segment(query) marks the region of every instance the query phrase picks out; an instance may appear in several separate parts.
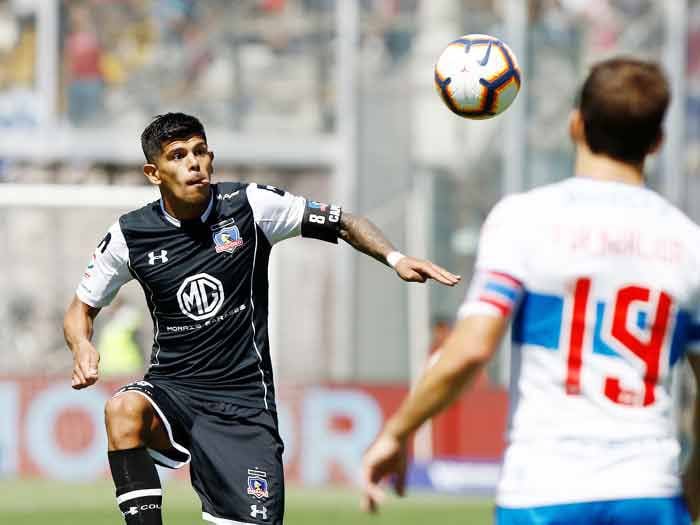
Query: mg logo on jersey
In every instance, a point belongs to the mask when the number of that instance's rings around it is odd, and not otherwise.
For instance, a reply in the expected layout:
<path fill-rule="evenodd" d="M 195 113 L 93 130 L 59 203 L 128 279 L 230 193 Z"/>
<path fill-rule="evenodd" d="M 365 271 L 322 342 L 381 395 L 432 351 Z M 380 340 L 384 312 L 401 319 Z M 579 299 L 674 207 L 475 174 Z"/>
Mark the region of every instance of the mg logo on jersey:
<path fill-rule="evenodd" d="M 205 273 L 201 273 L 189 277 L 184 281 L 178 290 L 177 294 L 178 302 L 182 312 L 190 318 L 197 321 L 209 318 L 215 315 L 221 307 L 224 301 L 224 290 L 221 281 L 210 275 Z"/>
<path fill-rule="evenodd" d="M 148 256 L 149 258 L 149 265 L 154 265 L 157 260 L 161 262 L 161 263 L 165 263 L 168 261 L 167 254 L 167 250 L 160 250 L 160 254 L 156 256 L 155 252 L 149 252 Z"/>

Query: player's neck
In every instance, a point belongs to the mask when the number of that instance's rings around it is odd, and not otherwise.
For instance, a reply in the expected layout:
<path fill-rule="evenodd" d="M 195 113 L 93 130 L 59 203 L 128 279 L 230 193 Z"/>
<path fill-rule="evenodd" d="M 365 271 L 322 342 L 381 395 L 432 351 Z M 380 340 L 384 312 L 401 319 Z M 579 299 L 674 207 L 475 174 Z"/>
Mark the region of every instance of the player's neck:
<path fill-rule="evenodd" d="M 636 165 L 615 160 L 607 156 L 594 154 L 586 148 L 578 147 L 575 165 L 575 175 L 603 181 L 611 181 L 625 183 L 635 185 L 644 185 L 643 164 Z"/>
<path fill-rule="evenodd" d="M 211 191 L 209 197 L 201 203 L 188 203 L 163 194 L 161 196 L 163 207 L 170 216 L 181 221 L 186 221 L 198 219 L 204 214 L 210 204 L 211 196 Z"/>

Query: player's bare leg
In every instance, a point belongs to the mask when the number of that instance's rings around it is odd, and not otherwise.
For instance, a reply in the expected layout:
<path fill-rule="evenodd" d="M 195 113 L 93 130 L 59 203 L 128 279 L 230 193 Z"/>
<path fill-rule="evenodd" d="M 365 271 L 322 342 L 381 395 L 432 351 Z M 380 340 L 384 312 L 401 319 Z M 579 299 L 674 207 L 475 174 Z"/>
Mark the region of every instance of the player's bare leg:
<path fill-rule="evenodd" d="M 143 396 L 134 392 L 125 392 L 107 401 L 105 409 L 105 422 L 107 431 L 109 462 L 116 489 L 117 502 L 127 525 L 162 525 L 161 509 L 162 490 L 154 462 L 147 451 L 146 446 L 158 449 L 165 449 L 169 447 L 169 441 L 162 424 L 149 401 Z"/>

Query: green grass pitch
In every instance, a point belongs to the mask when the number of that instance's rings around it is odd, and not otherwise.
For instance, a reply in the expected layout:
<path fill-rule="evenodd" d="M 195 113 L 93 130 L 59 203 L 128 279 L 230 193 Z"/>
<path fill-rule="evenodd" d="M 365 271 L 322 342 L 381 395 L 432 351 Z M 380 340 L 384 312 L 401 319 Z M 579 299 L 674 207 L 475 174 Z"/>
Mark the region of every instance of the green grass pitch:
<path fill-rule="evenodd" d="M 492 502 L 482 499 L 472 499 L 423 493 L 410 494 L 404 499 L 389 498 L 377 516 L 364 515 L 359 509 L 359 493 L 357 489 L 301 489 L 292 487 L 287 490 L 285 525 L 424 525 L 429 522 L 444 525 L 484 525 L 492 523 Z M 117 511 L 111 483 L 104 481 L 87 484 L 67 484 L 44 481 L 16 481 L 0 480 L 0 523 L 11 525 L 122 525 L 123 521 Z M 198 500 L 187 482 L 169 480 L 164 483 L 164 525 L 186 525 L 203 524 Z"/>

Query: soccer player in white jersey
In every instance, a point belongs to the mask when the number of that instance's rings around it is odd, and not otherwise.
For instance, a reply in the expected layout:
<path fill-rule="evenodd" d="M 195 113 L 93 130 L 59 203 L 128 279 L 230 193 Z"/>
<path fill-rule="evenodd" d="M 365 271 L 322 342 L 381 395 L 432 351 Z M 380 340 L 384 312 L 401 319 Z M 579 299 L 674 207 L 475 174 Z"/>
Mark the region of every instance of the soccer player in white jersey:
<path fill-rule="evenodd" d="M 202 519 L 218 524 L 282 524 L 284 509 L 283 445 L 279 433 L 267 328 L 268 294 L 267 266 L 272 248 L 284 239 L 299 236 L 337 243 L 340 238 L 358 250 L 393 268 L 402 280 L 423 282 L 430 278 L 452 287 L 460 278 L 427 261 L 401 255 L 368 219 L 267 185 L 211 181 L 214 156 L 208 145 L 204 127 L 197 118 L 177 112 L 156 117 L 141 135 L 146 162 L 143 174 L 160 189 L 161 199 L 121 216 L 99 243 L 63 321 L 66 340 L 74 359 L 72 387 L 79 390 L 93 385 L 99 378 L 99 355 L 91 342 L 93 321 L 103 307 L 110 303 L 124 284 L 134 278 L 142 287 L 154 322 L 154 340 L 149 367 L 144 379 L 122 387 L 105 406 L 109 466 L 115 483 L 117 503 L 127 525 L 161 525 L 162 491 L 155 464 L 177 469 L 189 463 L 191 482 L 202 502 Z"/>
<path fill-rule="evenodd" d="M 700 297 L 700 229 L 672 204 L 644 186 L 643 161 L 662 144 L 662 123 L 670 98 L 667 80 L 656 64 L 619 57 L 595 65 L 583 85 L 577 106 L 570 116 L 570 135 L 576 147 L 575 177 L 503 199 L 492 210 L 482 230 L 474 277 L 453 333 L 443 346 L 439 360 L 425 372 L 415 389 L 388 421 L 365 457 L 363 505 L 373 511 L 384 496 L 378 482 L 394 473 L 397 492 L 403 493 L 408 438 L 413 431 L 457 397 L 494 354 L 512 321 L 512 361 L 507 449 L 497 490 L 495 520 L 499 525 L 524 524 L 688 524 L 698 511 L 700 456 L 696 446 L 682 477 L 670 394 L 671 370 L 686 355 L 698 381 L 700 362 L 697 314 Z"/>

